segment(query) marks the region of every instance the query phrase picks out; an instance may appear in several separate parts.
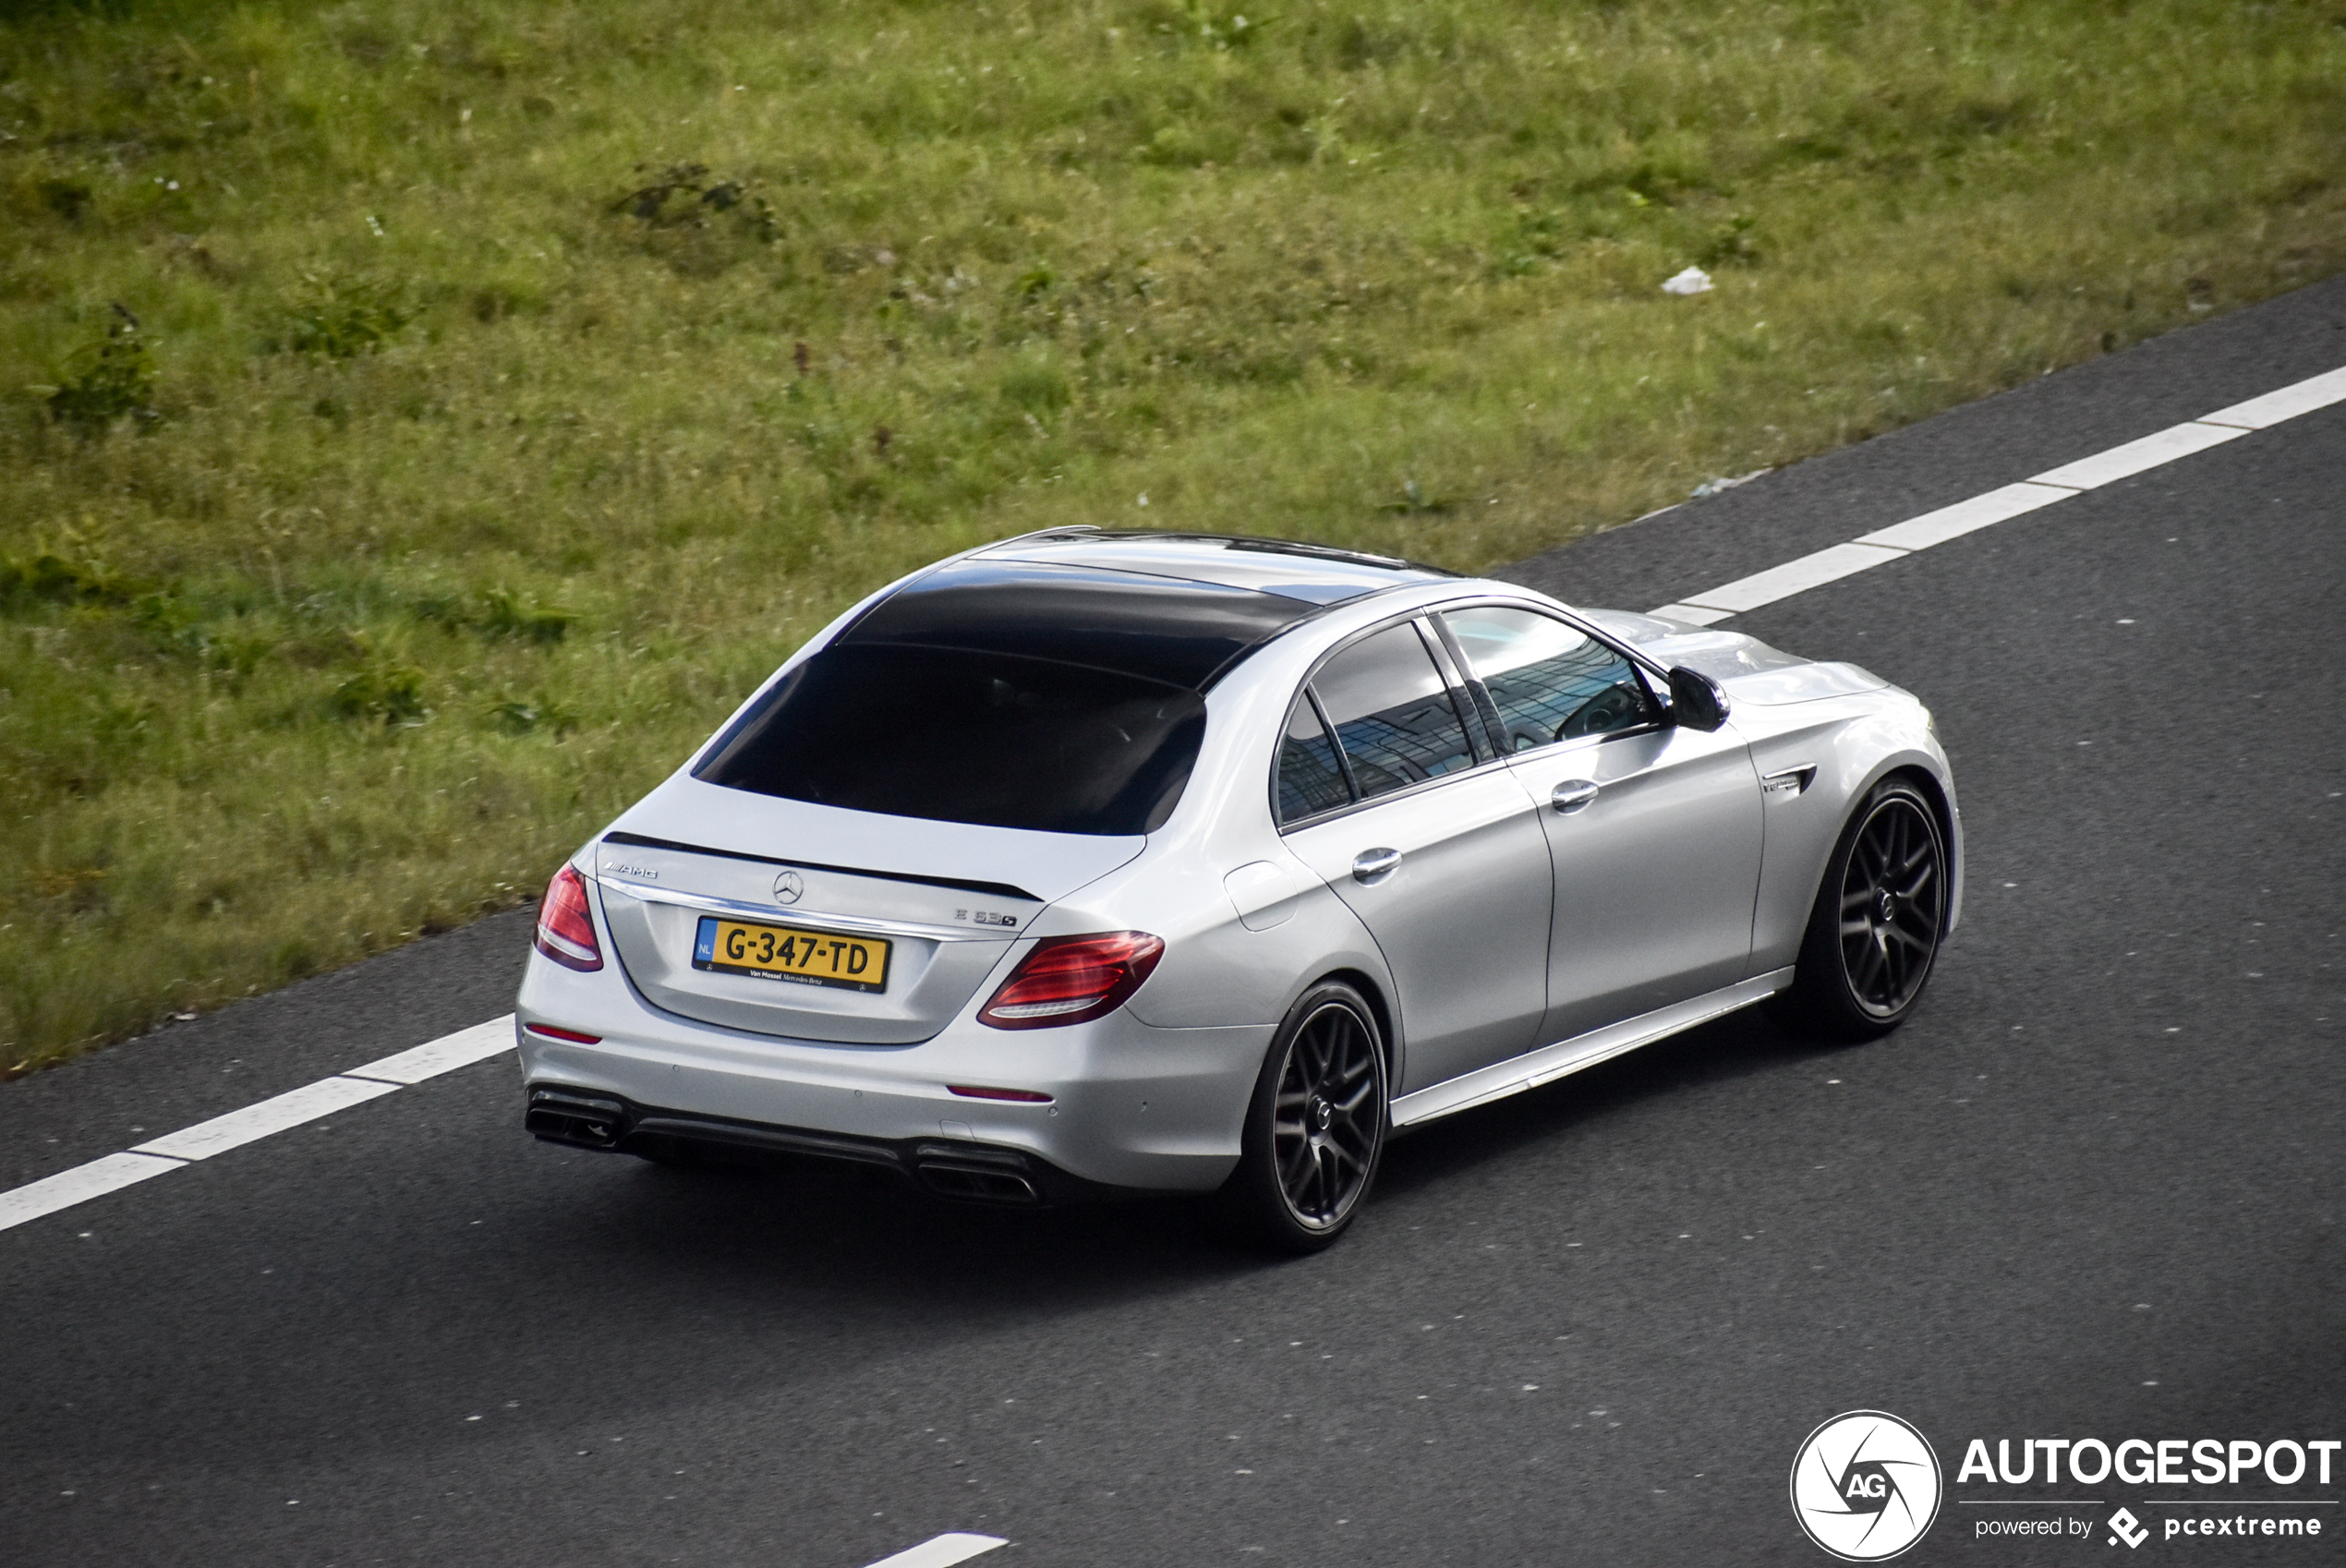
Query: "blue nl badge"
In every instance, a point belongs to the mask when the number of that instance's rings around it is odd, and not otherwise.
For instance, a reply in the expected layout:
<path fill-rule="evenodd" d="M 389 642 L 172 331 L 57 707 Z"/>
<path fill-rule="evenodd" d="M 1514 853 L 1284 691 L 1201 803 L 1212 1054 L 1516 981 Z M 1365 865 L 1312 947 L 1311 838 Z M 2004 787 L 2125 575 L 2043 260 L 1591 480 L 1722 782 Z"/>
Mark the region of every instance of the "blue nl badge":
<path fill-rule="evenodd" d="M 704 916 L 698 921 L 695 958 L 695 963 L 707 963 L 713 961 L 717 923 L 714 917 Z"/>

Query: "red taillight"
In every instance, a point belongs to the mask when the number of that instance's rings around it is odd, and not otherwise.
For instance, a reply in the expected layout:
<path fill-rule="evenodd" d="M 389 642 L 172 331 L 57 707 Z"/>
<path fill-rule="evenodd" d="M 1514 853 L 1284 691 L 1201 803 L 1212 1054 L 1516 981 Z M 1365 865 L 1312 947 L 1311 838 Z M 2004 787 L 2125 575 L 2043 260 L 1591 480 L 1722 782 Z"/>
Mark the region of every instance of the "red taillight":
<path fill-rule="evenodd" d="M 1163 954 L 1162 939 L 1138 931 L 1046 939 L 1034 947 L 978 1013 L 979 1021 L 998 1029 L 1018 1030 L 1070 1024 L 1102 1017 L 1124 1003 L 1148 977 Z"/>
<path fill-rule="evenodd" d="M 523 1026 L 531 1033 L 565 1042 L 589 1044 L 600 1043 L 602 1037 L 546 1024 L 529 1023 Z"/>
<path fill-rule="evenodd" d="M 536 950 L 556 962 L 574 970 L 592 971 L 603 967 L 583 881 L 574 868 L 565 865 L 551 878 L 538 913 L 535 940 Z"/>

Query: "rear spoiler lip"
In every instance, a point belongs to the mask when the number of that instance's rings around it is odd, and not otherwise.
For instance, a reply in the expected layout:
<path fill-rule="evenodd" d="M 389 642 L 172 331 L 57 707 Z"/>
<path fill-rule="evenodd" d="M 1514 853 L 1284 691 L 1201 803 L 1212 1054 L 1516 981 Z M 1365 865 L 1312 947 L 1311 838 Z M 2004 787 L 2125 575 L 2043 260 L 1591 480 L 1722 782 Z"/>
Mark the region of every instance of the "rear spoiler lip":
<path fill-rule="evenodd" d="M 693 844 L 615 829 L 601 836 L 601 842 L 661 850 L 905 883 L 944 887 L 1045 904 L 1050 902 L 1021 887 L 1003 883 L 911 874 L 780 858 L 740 850 Z"/>

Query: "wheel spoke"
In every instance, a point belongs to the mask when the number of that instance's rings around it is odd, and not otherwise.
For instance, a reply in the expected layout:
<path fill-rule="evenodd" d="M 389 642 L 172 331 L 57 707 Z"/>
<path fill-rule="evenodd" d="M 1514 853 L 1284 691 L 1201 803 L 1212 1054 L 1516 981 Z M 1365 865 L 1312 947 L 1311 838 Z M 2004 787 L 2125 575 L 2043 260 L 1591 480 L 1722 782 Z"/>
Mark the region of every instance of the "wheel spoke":
<path fill-rule="evenodd" d="M 1324 1048 L 1324 1025 L 1316 1019 L 1299 1035 L 1294 1053 L 1293 1073 L 1297 1081 L 1307 1085 L 1317 1077 Z"/>
<path fill-rule="evenodd" d="M 1873 831 L 1869 828 L 1860 838 L 1852 854 L 1849 871 L 1849 882 L 1861 885 L 1870 885 L 1876 878 L 1880 865 L 1880 851 Z"/>
<path fill-rule="evenodd" d="M 1868 939 L 1861 946 L 1861 962 L 1852 977 L 1853 987 L 1860 995 L 1871 1000 L 1873 994 L 1873 981 L 1882 967 L 1882 953 L 1880 947 L 1868 932 Z"/>

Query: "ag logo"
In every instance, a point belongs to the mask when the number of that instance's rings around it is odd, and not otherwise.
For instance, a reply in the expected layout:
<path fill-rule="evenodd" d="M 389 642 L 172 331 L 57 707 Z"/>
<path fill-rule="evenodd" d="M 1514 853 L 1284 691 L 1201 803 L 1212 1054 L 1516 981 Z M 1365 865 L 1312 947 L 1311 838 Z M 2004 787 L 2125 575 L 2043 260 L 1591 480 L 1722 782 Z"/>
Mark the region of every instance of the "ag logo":
<path fill-rule="evenodd" d="M 784 870 L 775 879 L 772 890 L 775 901 L 786 905 L 795 904 L 804 894 L 804 887 L 801 874 L 795 870 Z"/>
<path fill-rule="evenodd" d="M 1920 1538 L 1932 1524 L 1942 1500 L 1941 1473 L 1934 1453 L 1918 1430 L 1899 1417 L 1874 1410 L 1840 1415 L 1818 1428 L 1800 1446 L 1792 1469 L 1790 1490 L 1795 1514 L 1807 1535 L 1826 1552 L 1844 1561 L 1868 1562 L 1894 1558 Z"/>

